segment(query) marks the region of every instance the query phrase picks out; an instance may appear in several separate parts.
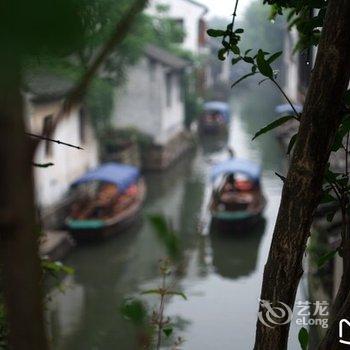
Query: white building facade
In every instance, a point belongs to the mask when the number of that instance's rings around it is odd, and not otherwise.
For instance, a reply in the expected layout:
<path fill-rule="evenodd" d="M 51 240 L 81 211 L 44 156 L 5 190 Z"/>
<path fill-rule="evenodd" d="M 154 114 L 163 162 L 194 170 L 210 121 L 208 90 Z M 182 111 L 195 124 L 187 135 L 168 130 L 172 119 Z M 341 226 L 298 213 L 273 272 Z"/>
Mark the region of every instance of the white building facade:
<path fill-rule="evenodd" d="M 184 127 L 184 122 L 185 110 L 182 87 L 182 73 L 188 62 L 166 51 L 149 44 L 146 48 L 143 56 L 137 64 L 129 69 L 127 76 L 127 83 L 116 91 L 115 104 L 112 120 L 115 127 L 120 128 L 135 128 L 139 131 L 152 137 L 154 144 L 163 146 L 167 144 L 170 140 L 183 131 Z"/>
<path fill-rule="evenodd" d="M 77 149 L 48 141 L 41 141 L 41 142 L 36 152 L 34 162 L 40 164 L 53 163 L 53 165 L 45 168 L 35 167 L 34 171 L 35 189 L 37 205 L 41 212 L 44 216 L 52 214 L 63 204 L 70 185 L 73 181 L 98 164 L 98 149 L 97 142 L 86 112 L 85 108 L 81 106 L 72 110 L 58 125 L 51 138 L 82 147 L 82 150 Z M 62 100 L 57 101 L 35 102 L 29 102 L 28 112 L 29 116 L 29 129 L 31 133 L 42 135 L 52 123 L 54 116 L 61 106 Z"/>
<path fill-rule="evenodd" d="M 192 0 L 151 0 L 148 11 L 151 15 L 157 15 L 157 5 L 165 5 L 169 9 L 166 15 L 171 18 L 182 27 L 185 34 L 184 40 L 181 44 L 182 48 L 196 54 L 202 53 L 205 47 L 206 24 L 205 23 L 204 16 L 208 11 L 207 7 L 199 2 Z"/>

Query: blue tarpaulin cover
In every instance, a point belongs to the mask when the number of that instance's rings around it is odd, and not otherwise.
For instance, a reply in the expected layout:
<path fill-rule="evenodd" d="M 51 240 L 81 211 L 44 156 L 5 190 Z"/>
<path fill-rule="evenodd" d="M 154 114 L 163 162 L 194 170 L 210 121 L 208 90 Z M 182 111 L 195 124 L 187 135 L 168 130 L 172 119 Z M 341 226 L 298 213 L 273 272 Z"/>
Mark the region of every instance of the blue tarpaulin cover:
<path fill-rule="evenodd" d="M 289 104 L 280 104 L 282 105 L 277 105 L 275 108 L 275 112 L 279 114 L 294 114 L 294 110 L 292 108 Z M 297 113 L 301 113 L 303 108 L 302 105 L 298 104 L 295 104 L 294 107 L 297 112 Z"/>
<path fill-rule="evenodd" d="M 73 182 L 71 186 L 76 186 L 85 183 L 93 181 L 98 181 L 110 183 L 117 185 L 120 190 L 123 191 L 127 189 L 131 184 L 136 183 L 140 176 L 140 172 L 138 168 L 133 166 L 111 162 L 103 165 L 95 169 L 89 171 L 84 175 L 80 178 Z"/>
<path fill-rule="evenodd" d="M 258 182 L 261 176 L 261 166 L 254 162 L 248 160 L 237 158 L 232 158 L 228 160 L 220 163 L 212 167 L 211 178 L 214 182 L 220 175 L 227 174 L 242 174 L 246 176 L 252 180 Z"/>
<path fill-rule="evenodd" d="M 227 103 L 219 101 L 212 101 L 204 103 L 204 110 L 207 111 L 216 111 L 222 113 L 226 120 L 228 121 L 230 118 L 230 114 L 231 114 L 230 110 L 230 106 Z"/>

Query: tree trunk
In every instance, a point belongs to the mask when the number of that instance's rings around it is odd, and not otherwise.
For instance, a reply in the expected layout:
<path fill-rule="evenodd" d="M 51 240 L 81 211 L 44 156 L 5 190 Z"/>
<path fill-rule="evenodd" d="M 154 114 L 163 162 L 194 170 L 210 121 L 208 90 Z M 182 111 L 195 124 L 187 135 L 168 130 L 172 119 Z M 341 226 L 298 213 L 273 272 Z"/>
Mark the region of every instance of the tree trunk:
<path fill-rule="evenodd" d="M 41 282 L 41 265 L 38 254 L 38 236 L 39 230 L 36 225 L 35 216 L 31 156 L 29 139 L 24 136 L 25 128 L 23 104 L 20 88 L 20 70 L 15 57 L 6 57 L 6 53 L 2 52 L 0 59 L 0 140 L 1 167 L 0 178 L 1 195 L 0 202 L 0 262 L 2 266 L 3 280 L 5 286 L 4 297 L 10 332 L 9 337 L 9 345 L 12 350 L 44 350 L 48 349 L 44 328 Z"/>
<path fill-rule="evenodd" d="M 293 308 L 298 284 L 303 273 L 302 262 L 315 208 L 319 202 L 324 173 L 336 131 L 340 123 L 342 100 L 348 84 L 350 75 L 350 0 L 330 0 L 319 46 L 317 57 L 305 103 L 300 125 L 298 138 L 288 174 L 284 184 L 280 206 L 268 259 L 265 268 L 261 296 L 261 300 L 266 300 L 276 305 L 281 301 Z M 289 323 L 271 328 L 266 326 L 258 320 L 254 350 L 286 349 L 289 331 Z M 260 311 L 264 317 L 267 311 L 260 306 Z"/>
<path fill-rule="evenodd" d="M 330 318 L 331 324 L 327 331 L 327 332 L 320 345 L 319 350 L 326 350 L 330 349 L 334 350 L 347 349 L 350 347 L 341 344 L 339 341 L 339 322 L 346 317 L 350 322 L 350 244 L 350 235 L 349 218 L 345 208 L 342 212 L 343 220 L 344 220 L 342 232 L 342 252 L 341 252 L 343 260 L 343 273 L 340 285 L 334 302 L 332 306 L 331 319 Z M 345 340 L 350 341 L 350 327 L 344 327 L 343 338 Z"/>

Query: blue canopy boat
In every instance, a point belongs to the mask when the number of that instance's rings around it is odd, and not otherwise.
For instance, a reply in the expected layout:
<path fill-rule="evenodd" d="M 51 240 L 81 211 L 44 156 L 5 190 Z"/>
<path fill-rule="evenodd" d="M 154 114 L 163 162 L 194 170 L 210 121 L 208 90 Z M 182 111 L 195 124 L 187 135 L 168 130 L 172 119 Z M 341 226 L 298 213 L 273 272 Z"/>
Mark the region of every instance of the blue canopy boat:
<path fill-rule="evenodd" d="M 211 173 L 211 179 L 213 183 L 213 188 L 210 206 L 210 210 L 212 217 L 212 224 L 217 225 L 225 226 L 229 229 L 232 225 L 243 224 L 254 224 L 260 217 L 266 204 L 266 201 L 262 192 L 260 180 L 262 171 L 260 165 L 251 161 L 234 157 L 228 160 L 218 164 L 213 167 Z"/>
<path fill-rule="evenodd" d="M 201 131 L 205 133 L 218 133 L 222 131 L 227 131 L 228 125 L 230 121 L 231 117 L 231 113 L 229 104 L 224 102 L 218 101 L 211 101 L 204 103 L 204 112 L 200 120 L 200 124 L 199 126 Z"/>
<path fill-rule="evenodd" d="M 114 163 L 107 163 L 97 168 L 89 171 L 71 184 L 71 189 L 74 198 L 68 218 L 66 220 L 66 224 L 74 238 L 79 241 L 105 238 L 117 233 L 126 228 L 135 221 L 144 201 L 146 191 L 144 181 L 138 168 L 130 165 Z"/>

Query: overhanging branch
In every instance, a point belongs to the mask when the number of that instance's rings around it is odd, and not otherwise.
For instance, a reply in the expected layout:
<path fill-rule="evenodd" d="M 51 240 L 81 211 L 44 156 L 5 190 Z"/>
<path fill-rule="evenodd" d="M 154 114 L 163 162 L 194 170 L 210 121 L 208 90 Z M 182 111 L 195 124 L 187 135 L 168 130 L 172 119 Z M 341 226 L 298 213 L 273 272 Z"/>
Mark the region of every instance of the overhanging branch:
<path fill-rule="evenodd" d="M 33 147 L 32 158 L 41 140 L 45 140 L 50 139 L 57 126 L 64 117 L 75 107 L 81 102 L 86 93 L 88 88 L 90 85 L 93 78 L 105 60 L 112 52 L 115 48 L 123 42 L 127 35 L 138 14 L 142 11 L 149 0 L 135 0 L 123 17 L 116 25 L 110 38 L 100 50 L 90 66 L 80 80 L 80 81 L 72 90 L 66 98 L 62 106 L 56 114 L 55 114 L 52 126 L 43 137 L 37 139 Z"/>

